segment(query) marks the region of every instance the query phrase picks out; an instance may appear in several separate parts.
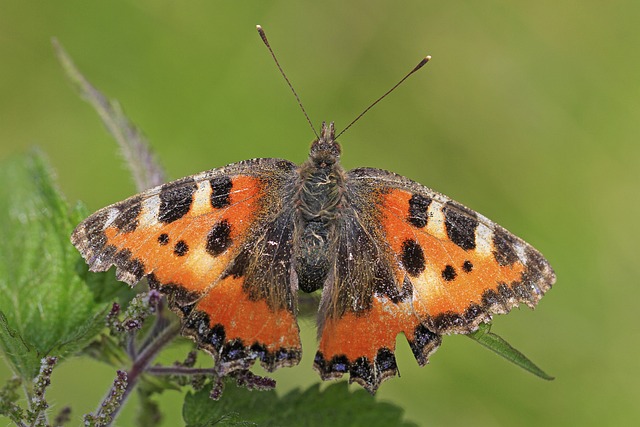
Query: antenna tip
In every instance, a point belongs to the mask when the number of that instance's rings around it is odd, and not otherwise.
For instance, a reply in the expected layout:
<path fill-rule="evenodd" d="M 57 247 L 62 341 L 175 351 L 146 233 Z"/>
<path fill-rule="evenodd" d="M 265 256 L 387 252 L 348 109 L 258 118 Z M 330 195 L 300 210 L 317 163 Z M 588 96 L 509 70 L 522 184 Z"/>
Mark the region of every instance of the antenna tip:
<path fill-rule="evenodd" d="M 269 44 L 267 40 L 266 35 L 261 25 L 256 25 L 256 28 L 259 34 L 265 45 L 269 46 Z"/>
<path fill-rule="evenodd" d="M 430 59 L 431 61 L 431 57 L 432 56 L 428 55 L 422 59 L 411 72 L 410 74 L 411 74 L 423 67 Z"/>

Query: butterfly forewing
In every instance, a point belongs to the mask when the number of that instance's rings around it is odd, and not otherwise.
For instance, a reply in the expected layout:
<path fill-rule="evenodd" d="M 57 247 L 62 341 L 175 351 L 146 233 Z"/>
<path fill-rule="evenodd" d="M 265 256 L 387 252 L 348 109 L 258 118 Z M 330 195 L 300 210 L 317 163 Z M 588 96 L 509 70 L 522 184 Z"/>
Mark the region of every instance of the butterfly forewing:
<path fill-rule="evenodd" d="M 116 265 L 118 278 L 132 285 L 147 276 L 151 286 L 158 288 L 167 295 L 171 307 L 183 320 L 183 333 L 193 337 L 199 345 L 216 356 L 221 374 L 236 369 L 246 369 L 258 358 L 268 370 L 297 363 L 300 358 L 300 341 L 295 317 L 296 295 L 291 286 L 291 270 L 292 200 L 290 194 L 297 178 L 294 164 L 283 160 L 258 159 L 238 163 L 166 184 L 96 212 L 77 227 L 72 236 L 72 241 L 94 271 L 105 271 L 112 265 Z"/>
<path fill-rule="evenodd" d="M 351 171 L 349 177 L 367 183 L 376 196 L 379 226 L 383 229 L 384 238 L 395 256 L 395 269 L 404 272 L 412 285 L 414 312 L 430 330 L 439 334 L 456 333 L 467 333 L 475 330 L 480 322 L 490 320 L 492 314 L 504 313 L 521 303 L 534 307 L 555 281 L 555 273 L 542 255 L 530 245 L 481 215 L 438 193 L 408 179 L 386 171 L 365 168 Z"/>

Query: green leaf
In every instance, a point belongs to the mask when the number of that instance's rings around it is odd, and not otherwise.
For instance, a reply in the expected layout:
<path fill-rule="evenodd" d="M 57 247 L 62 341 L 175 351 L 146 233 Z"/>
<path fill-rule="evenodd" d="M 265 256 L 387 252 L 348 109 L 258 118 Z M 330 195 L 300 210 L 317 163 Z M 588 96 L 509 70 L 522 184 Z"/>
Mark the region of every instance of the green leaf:
<path fill-rule="evenodd" d="M 287 426 L 291 425 L 312 427 L 329 426 L 395 426 L 410 427 L 416 425 L 403 420 L 403 410 L 391 404 L 376 401 L 370 394 L 360 389 L 350 393 L 346 382 L 338 382 L 331 385 L 321 392 L 319 383 L 303 391 L 296 389 L 279 398 L 275 391 L 251 391 L 228 383 L 220 400 L 216 402 L 208 398 L 212 386 L 208 386 L 197 392 L 188 393 L 183 404 L 183 416 L 187 427 L 224 426 Z"/>
<path fill-rule="evenodd" d="M 497 334 L 490 332 L 491 324 L 481 324 L 478 330 L 468 335 L 467 336 L 494 352 L 520 367 L 541 378 L 547 380 L 552 380 L 555 378 L 547 374 L 523 354 L 517 350 Z"/>
<path fill-rule="evenodd" d="M 12 367 L 22 378 L 31 379 L 38 374 L 41 359 L 46 356 L 66 356 L 84 347 L 104 326 L 104 317 L 110 305 L 106 301 L 113 297 L 112 290 L 95 293 L 91 289 L 120 288 L 109 274 L 89 275 L 86 265 L 70 242 L 69 237 L 74 227 L 87 213 L 79 206 L 71 210 L 55 187 L 47 162 L 39 152 L 35 151 L 27 155 L 15 157 L 0 163 L 0 231 L 2 238 L 0 253 L 0 345 Z"/>

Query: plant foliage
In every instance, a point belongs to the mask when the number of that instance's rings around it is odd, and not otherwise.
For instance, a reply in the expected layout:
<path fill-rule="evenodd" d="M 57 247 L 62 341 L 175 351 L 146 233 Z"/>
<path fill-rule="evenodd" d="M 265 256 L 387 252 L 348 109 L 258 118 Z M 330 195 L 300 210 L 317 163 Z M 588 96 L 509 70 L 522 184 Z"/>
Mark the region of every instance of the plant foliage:
<path fill-rule="evenodd" d="M 0 259 L 0 345 L 14 371 L 24 379 L 33 379 L 39 372 L 41 361 L 45 356 L 67 356 L 83 348 L 103 327 L 108 301 L 120 288 L 109 274 L 89 275 L 86 265 L 79 254 L 68 241 L 73 227 L 86 215 L 81 205 L 71 209 L 55 186 L 50 169 L 43 155 L 36 150 L 27 155 L 18 156 L 3 162 L 0 166 L 0 232 L 3 237 Z"/>
<path fill-rule="evenodd" d="M 257 393 L 243 388 L 227 384 L 223 397 L 215 404 L 211 404 L 210 395 L 211 387 L 206 387 L 199 391 L 187 393 L 183 407 L 183 417 L 188 427 L 226 426 L 297 426 L 312 427 L 335 426 L 354 427 L 359 426 L 382 427 L 393 426 L 410 427 L 416 425 L 403 420 L 403 410 L 396 406 L 378 401 L 362 388 L 350 393 L 346 381 L 332 384 L 322 391 L 318 383 L 305 390 L 296 389 L 283 396 L 278 396 L 274 390 Z"/>

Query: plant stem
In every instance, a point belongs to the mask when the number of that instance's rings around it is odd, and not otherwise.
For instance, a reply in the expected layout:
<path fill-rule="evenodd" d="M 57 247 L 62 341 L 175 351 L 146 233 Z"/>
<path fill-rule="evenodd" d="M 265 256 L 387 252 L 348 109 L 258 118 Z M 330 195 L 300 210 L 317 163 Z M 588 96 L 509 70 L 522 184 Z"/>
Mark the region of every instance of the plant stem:
<path fill-rule="evenodd" d="M 137 352 L 144 352 L 150 345 L 154 343 L 158 335 L 160 334 L 170 325 L 171 321 L 165 317 L 162 317 L 158 314 L 161 312 L 157 312 L 154 324 L 144 340 L 137 350 Z"/>
<path fill-rule="evenodd" d="M 127 342 L 127 353 L 132 360 L 135 360 L 137 357 L 137 350 L 135 344 L 135 334 L 131 332 L 128 333 Z"/>
<path fill-rule="evenodd" d="M 217 375 L 218 371 L 214 368 L 193 368 L 181 366 L 155 366 L 147 368 L 146 372 L 148 373 L 158 375 Z"/>
<path fill-rule="evenodd" d="M 112 413 L 111 421 L 104 426 L 106 427 L 110 426 L 117 416 L 131 392 L 136 386 L 142 374 L 147 370 L 148 366 L 163 348 L 179 334 L 181 325 L 178 322 L 167 325 L 146 348 L 138 353 L 137 358 L 133 361 L 133 365 L 127 373 L 127 385 L 119 404 Z"/>

